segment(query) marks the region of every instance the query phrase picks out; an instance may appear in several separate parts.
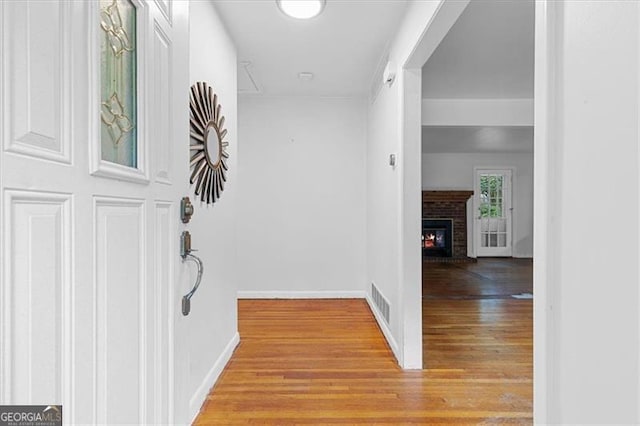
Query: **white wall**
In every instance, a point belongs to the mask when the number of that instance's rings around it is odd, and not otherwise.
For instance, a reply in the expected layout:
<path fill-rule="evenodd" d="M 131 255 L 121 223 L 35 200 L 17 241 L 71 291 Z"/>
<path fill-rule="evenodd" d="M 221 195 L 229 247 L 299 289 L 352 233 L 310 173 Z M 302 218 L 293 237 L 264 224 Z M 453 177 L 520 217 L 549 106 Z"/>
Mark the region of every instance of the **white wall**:
<path fill-rule="evenodd" d="M 536 223 L 535 260 L 544 262 L 546 269 L 535 269 L 534 294 L 547 296 L 536 304 L 535 348 L 536 352 L 535 387 L 537 422 L 554 424 L 636 424 L 640 422 L 639 365 L 639 275 L 638 271 L 639 165 L 638 151 L 639 83 L 638 2 L 596 2 L 551 1 L 536 4 L 537 37 L 536 42 Z M 601 229 L 607 243 L 594 243 L 594 231 Z M 549 68 L 543 59 L 551 60 Z"/>
<path fill-rule="evenodd" d="M 390 336 L 386 336 L 399 362 L 402 363 L 402 312 L 400 302 L 401 296 L 399 286 L 399 240 L 398 235 L 399 225 L 399 212 L 397 204 L 400 199 L 400 175 L 398 169 L 389 166 L 388 155 L 399 151 L 399 124 L 392 119 L 397 117 L 399 108 L 397 86 L 389 89 L 385 86 L 378 95 L 374 104 L 370 106 L 368 120 L 367 183 L 367 283 L 373 282 L 387 299 L 390 305 Z"/>
<path fill-rule="evenodd" d="M 189 195 L 195 206 L 195 212 L 188 227 L 192 235 L 192 245 L 204 262 L 204 272 L 202 284 L 192 300 L 191 314 L 183 319 L 179 327 L 187 338 L 178 344 L 178 363 L 176 369 L 177 398 L 187 398 L 188 412 L 176 420 L 185 423 L 190 422 L 197 413 L 212 384 L 218 376 L 236 342 L 237 336 L 237 321 L 236 284 L 237 276 L 235 227 L 237 215 L 238 169 L 237 95 L 236 50 L 221 21 L 212 2 L 191 2 L 189 10 L 190 24 L 190 79 L 192 84 L 198 81 L 208 82 L 217 94 L 222 107 L 229 144 L 228 177 L 221 198 L 212 206 L 195 200 L 192 185 Z M 186 134 L 184 139 L 174 143 L 189 143 Z M 195 279 L 195 267 L 193 267 L 193 279 Z"/>
<path fill-rule="evenodd" d="M 239 108 L 239 136 L 242 140 L 240 168 L 240 193 L 238 203 L 238 287 L 240 297 L 302 297 L 363 296 L 365 285 L 365 143 L 366 105 L 364 100 L 353 99 L 287 97 L 241 97 Z"/>
<path fill-rule="evenodd" d="M 367 284 L 374 282 L 390 303 L 390 322 L 388 326 L 378 318 L 385 335 L 401 366 L 409 368 L 422 368 L 420 254 L 419 250 L 420 220 L 420 107 L 421 101 L 420 72 L 406 72 L 402 70 L 421 40 L 433 17 L 441 5 L 441 1 L 431 2 L 413 1 L 408 4 L 405 16 L 391 44 L 388 56 L 398 69 L 396 80 L 391 87 L 384 86 L 372 100 L 368 113 L 367 170 Z M 390 168 L 388 158 L 391 153 L 399 154 L 396 168 Z M 406 113 L 415 123 L 414 129 L 404 128 Z M 410 149 L 405 145 L 404 140 L 409 135 L 411 139 Z M 416 219 L 405 221 L 405 215 L 413 215 Z M 416 106 L 406 110 L 407 104 Z M 407 251 L 413 247 L 415 252 Z"/>
<path fill-rule="evenodd" d="M 422 154 L 422 190 L 474 190 L 474 167 L 501 168 L 513 168 L 513 190 L 512 197 L 513 217 L 513 257 L 533 257 L 533 153 L 457 153 L 453 154 L 433 153 Z M 470 244 L 473 240 L 473 233 L 471 229 L 468 236 Z M 469 213 L 473 214 L 473 208 L 468 213 L 468 219 L 472 218 Z M 468 203 L 471 208 L 473 204 L 472 198 Z"/>

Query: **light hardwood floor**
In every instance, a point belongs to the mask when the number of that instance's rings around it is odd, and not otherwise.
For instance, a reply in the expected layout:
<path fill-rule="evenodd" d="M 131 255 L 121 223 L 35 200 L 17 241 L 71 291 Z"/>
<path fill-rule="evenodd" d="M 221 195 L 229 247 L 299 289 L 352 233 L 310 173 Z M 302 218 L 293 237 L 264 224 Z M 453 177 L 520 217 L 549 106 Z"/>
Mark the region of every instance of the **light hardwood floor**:
<path fill-rule="evenodd" d="M 389 425 L 454 423 L 459 424 L 530 424 L 532 420 L 532 365 L 531 300 L 499 300 L 505 304 L 496 305 L 494 300 L 425 300 L 424 336 L 430 348 L 426 371 L 403 371 L 398 367 L 365 301 L 343 300 L 283 300 L 273 301 L 243 300 L 239 302 L 239 329 L 242 341 L 209 396 L 195 424 L 312 424 L 316 425 L 339 424 Z"/>

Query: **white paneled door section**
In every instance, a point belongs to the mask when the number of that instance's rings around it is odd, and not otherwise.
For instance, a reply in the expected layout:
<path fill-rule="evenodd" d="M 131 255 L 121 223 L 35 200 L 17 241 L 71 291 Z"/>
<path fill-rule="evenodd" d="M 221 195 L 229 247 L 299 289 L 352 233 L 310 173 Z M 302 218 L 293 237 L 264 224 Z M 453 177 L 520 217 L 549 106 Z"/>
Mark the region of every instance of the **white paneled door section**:
<path fill-rule="evenodd" d="M 145 251 L 144 200 L 112 199 L 94 198 L 95 240 L 95 312 L 94 329 L 96 358 L 94 383 L 96 384 L 97 420 L 98 424 L 118 424 L 134 421 L 145 422 L 144 410 L 146 398 L 145 379 L 146 374 L 145 367 L 146 358 L 144 341 L 149 323 L 144 319 L 147 291 L 145 272 Z"/>
<path fill-rule="evenodd" d="M 4 108 L 10 108 L 13 112 L 6 116 L 2 127 L 4 147 L 7 151 L 68 163 L 70 162 L 70 146 L 69 129 L 65 124 L 69 122 L 70 92 L 70 33 L 64 30 L 70 18 L 70 2 L 56 1 L 6 1 L 1 6 L 4 10 L 2 23 L 3 43 L 2 48 L 3 76 L 4 83 L 2 100 Z"/>
<path fill-rule="evenodd" d="M 177 243 L 182 226 L 177 207 L 188 189 L 188 37 L 184 6 L 167 0 L 116 0 L 136 5 L 138 60 L 137 136 L 145 150 L 146 179 L 126 179 L 126 174 L 95 176 L 93 153 L 100 152 L 100 129 L 99 64 L 100 7 L 97 1 L 42 0 L 0 1 L 0 188 L 0 404 L 62 404 L 65 424 L 174 424 L 174 326 L 180 315 L 180 299 L 187 271 L 180 261 Z"/>
<path fill-rule="evenodd" d="M 62 373 L 68 368 L 71 357 L 70 346 L 70 281 L 71 195 L 22 191 L 5 191 L 6 225 L 3 230 L 3 243 L 9 254 L 3 265 L 2 309 L 3 363 L 2 384 L 12 401 L 30 400 L 35 401 L 50 400 L 52 404 L 62 403 L 69 388 L 69 378 Z"/>

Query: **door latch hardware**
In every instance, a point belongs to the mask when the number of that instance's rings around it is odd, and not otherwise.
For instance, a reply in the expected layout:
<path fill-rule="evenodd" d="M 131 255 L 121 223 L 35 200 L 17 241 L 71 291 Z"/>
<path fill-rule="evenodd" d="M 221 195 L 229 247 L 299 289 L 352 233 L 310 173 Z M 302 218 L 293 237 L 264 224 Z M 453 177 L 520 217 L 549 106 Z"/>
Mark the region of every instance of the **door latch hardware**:
<path fill-rule="evenodd" d="M 191 234 L 187 231 L 183 231 L 180 238 L 180 254 L 184 261 L 186 257 L 186 256 L 191 253 L 192 249 L 191 248 Z"/>
<path fill-rule="evenodd" d="M 192 288 L 182 299 L 182 314 L 185 316 L 189 315 L 190 311 L 190 301 L 200 285 L 204 269 L 202 260 L 198 257 L 192 254 L 193 249 L 191 247 L 191 234 L 187 231 L 183 231 L 180 240 L 180 254 L 184 262 L 185 261 L 189 260 L 196 263 L 198 267 L 198 271 L 196 281 Z"/>

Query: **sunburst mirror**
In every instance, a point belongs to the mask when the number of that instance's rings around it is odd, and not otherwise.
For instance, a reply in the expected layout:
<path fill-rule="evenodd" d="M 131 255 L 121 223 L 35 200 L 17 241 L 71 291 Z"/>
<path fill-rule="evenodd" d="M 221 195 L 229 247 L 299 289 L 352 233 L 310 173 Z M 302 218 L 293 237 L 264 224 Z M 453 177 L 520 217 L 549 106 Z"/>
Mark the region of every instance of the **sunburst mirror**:
<path fill-rule="evenodd" d="M 228 169 L 226 161 L 229 157 L 227 151 L 228 143 L 225 139 L 227 131 L 224 127 L 225 118 L 221 113 L 221 106 L 218 102 L 218 98 L 211 87 L 206 82 L 197 82 L 190 88 L 190 146 L 191 154 L 190 163 L 191 171 L 190 183 L 195 185 L 195 195 L 200 196 L 201 202 L 214 203 L 220 198 L 226 179 L 226 173 Z"/>

